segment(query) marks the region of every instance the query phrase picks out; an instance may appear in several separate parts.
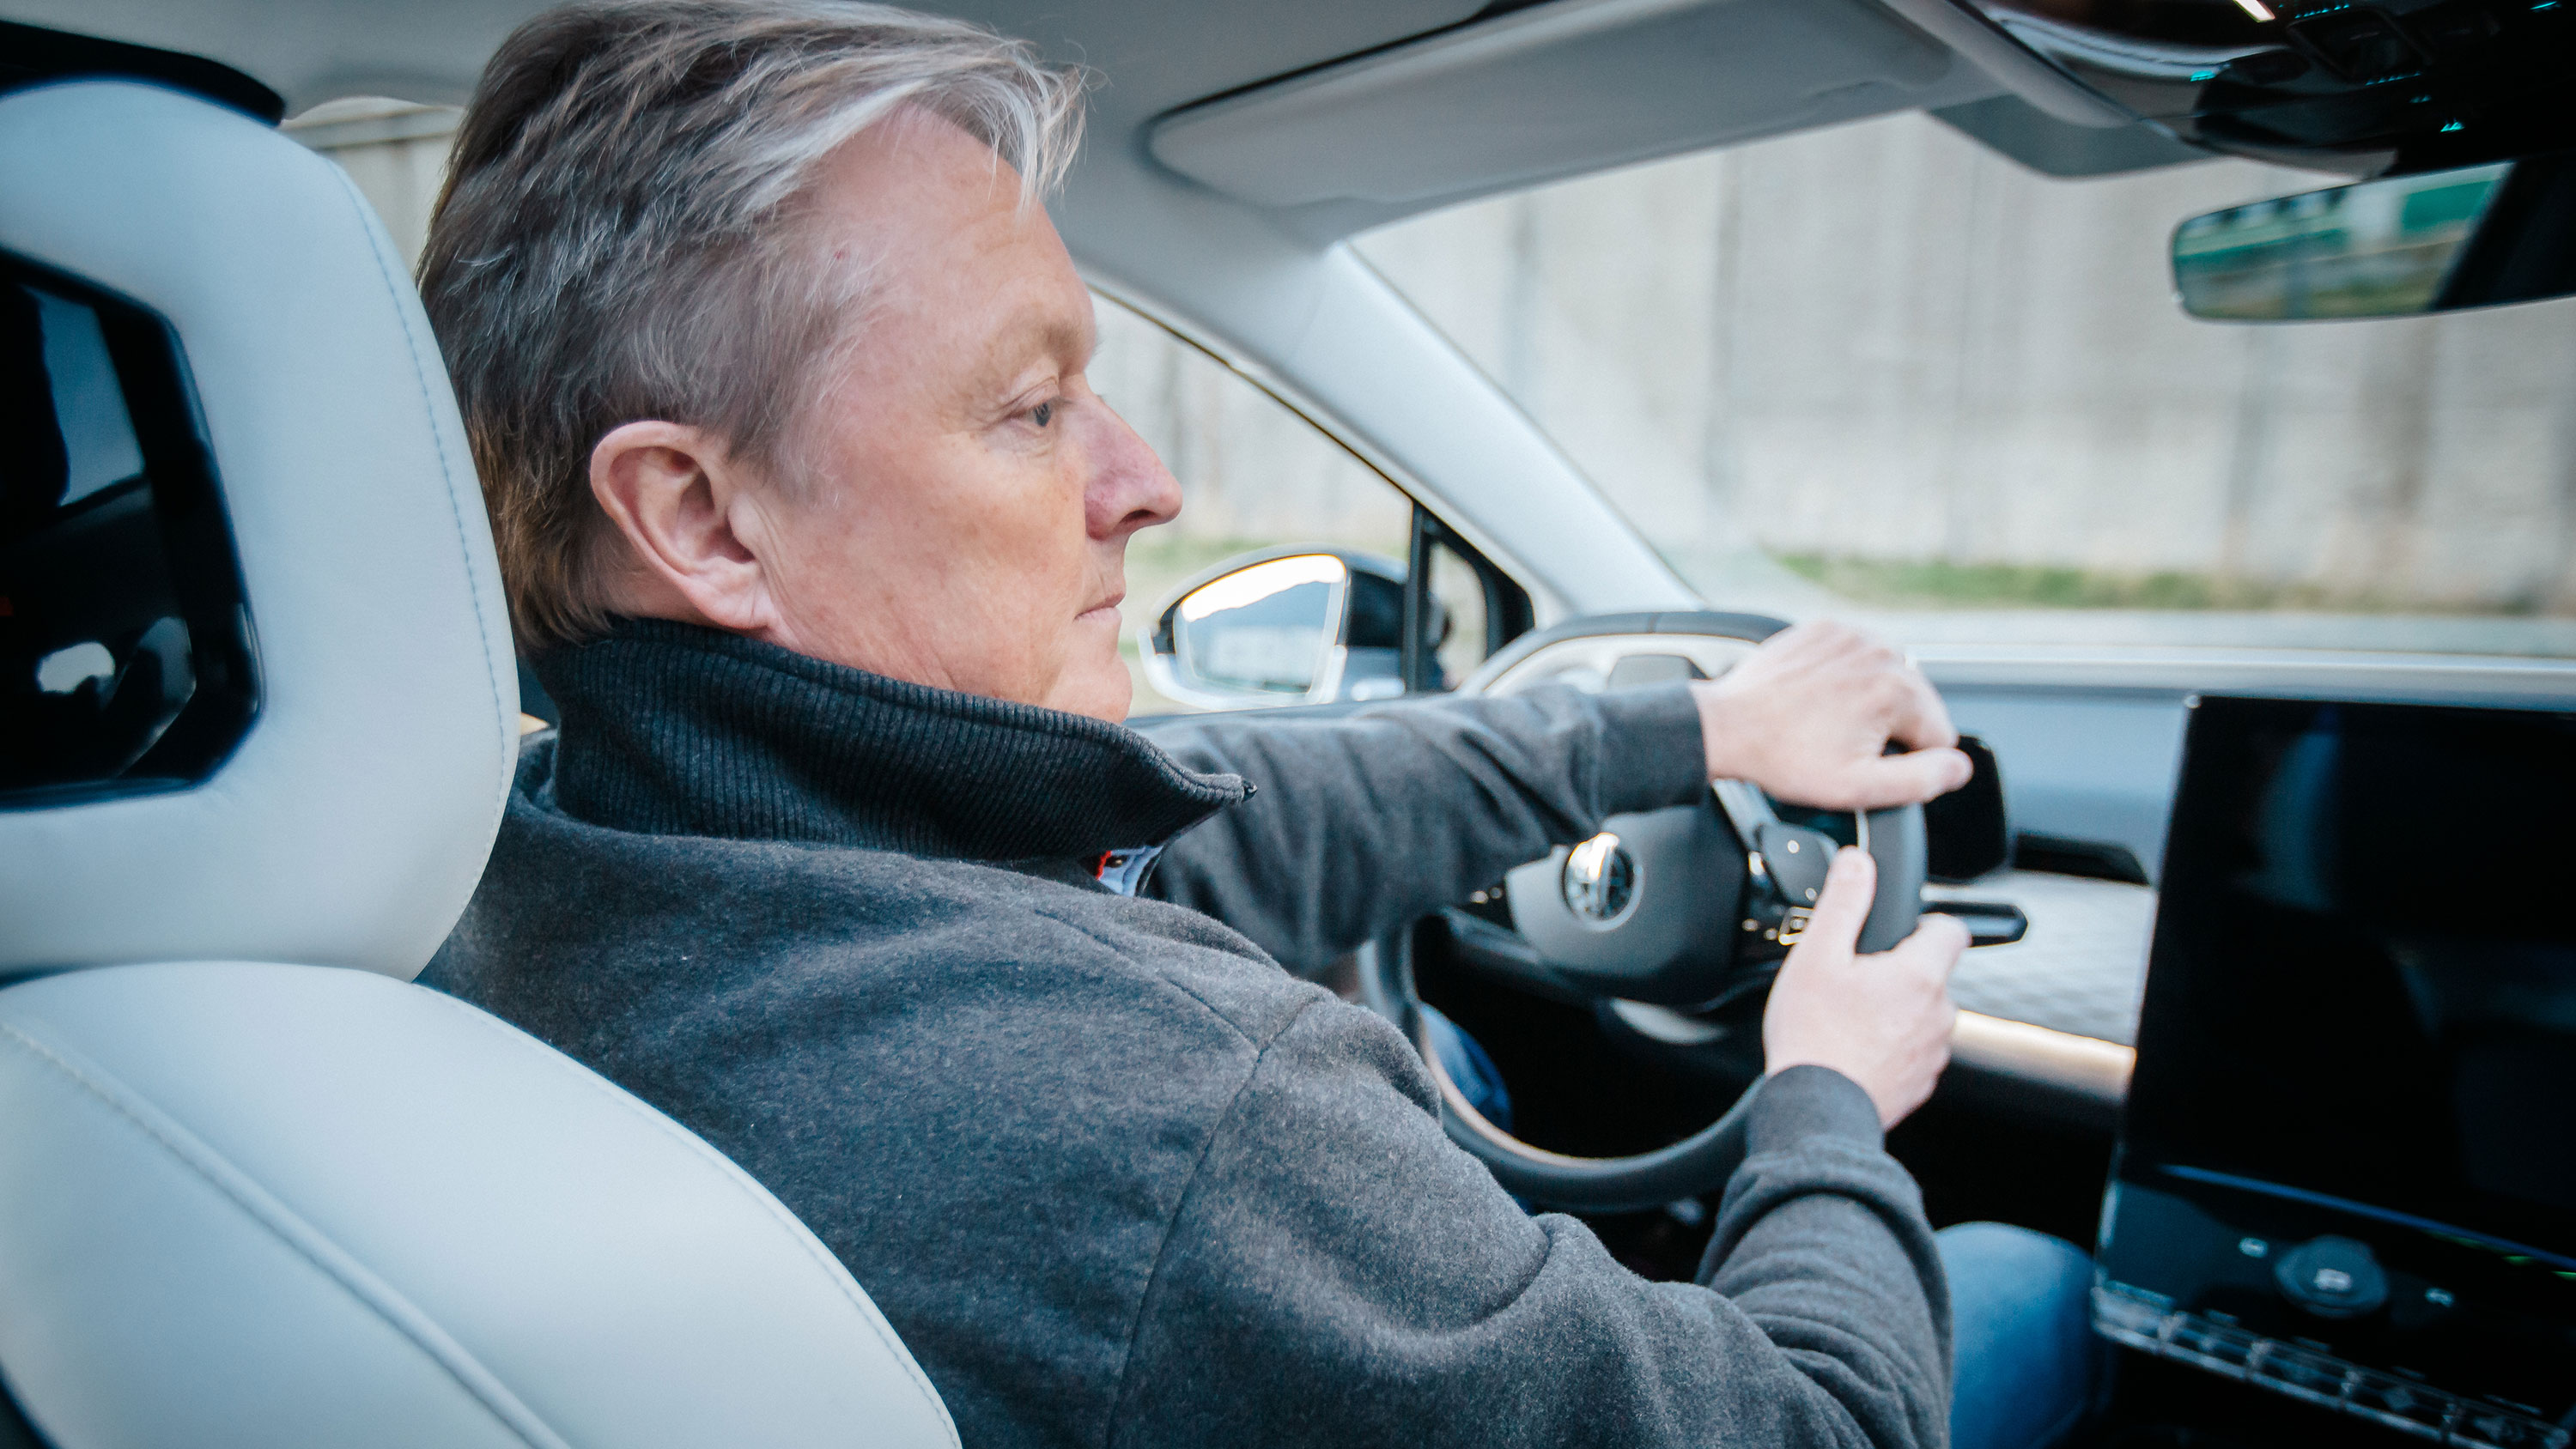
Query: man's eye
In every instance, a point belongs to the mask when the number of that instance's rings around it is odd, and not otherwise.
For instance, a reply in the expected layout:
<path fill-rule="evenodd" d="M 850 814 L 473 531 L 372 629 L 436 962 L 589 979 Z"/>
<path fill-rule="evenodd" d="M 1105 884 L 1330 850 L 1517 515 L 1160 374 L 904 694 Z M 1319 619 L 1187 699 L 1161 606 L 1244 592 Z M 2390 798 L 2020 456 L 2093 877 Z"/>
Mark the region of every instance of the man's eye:
<path fill-rule="evenodd" d="M 1028 415 L 1037 427 L 1044 428 L 1050 424 L 1056 404 L 1051 401 L 1036 405 Z"/>

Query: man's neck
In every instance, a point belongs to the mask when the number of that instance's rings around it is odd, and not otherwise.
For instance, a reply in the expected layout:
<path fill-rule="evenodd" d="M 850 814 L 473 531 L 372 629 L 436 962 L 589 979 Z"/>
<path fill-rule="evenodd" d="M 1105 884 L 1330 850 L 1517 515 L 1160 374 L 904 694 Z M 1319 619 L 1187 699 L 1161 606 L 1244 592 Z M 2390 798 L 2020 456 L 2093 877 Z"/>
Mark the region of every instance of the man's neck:
<path fill-rule="evenodd" d="M 1080 858 L 1158 843 L 1246 795 L 1241 779 L 1191 773 L 1132 731 L 1081 716 L 911 684 L 807 657 L 741 636 L 664 620 L 628 620 L 599 641 L 547 651 L 532 663 L 564 716 L 552 784 L 555 807 L 586 822 L 634 832 L 788 840 L 981 860 Z"/>

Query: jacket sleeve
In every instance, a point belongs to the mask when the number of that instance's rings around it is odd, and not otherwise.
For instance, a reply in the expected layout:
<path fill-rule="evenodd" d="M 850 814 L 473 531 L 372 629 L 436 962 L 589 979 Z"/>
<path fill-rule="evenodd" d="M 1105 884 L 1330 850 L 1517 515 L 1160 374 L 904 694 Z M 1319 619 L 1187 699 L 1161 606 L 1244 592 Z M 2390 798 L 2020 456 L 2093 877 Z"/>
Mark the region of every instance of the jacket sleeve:
<path fill-rule="evenodd" d="M 1875 1114 L 1858 1086 L 1825 1068 L 1799 1067 L 1763 1084 L 1752 1127 L 1756 1150 L 1728 1188 L 1719 1216 L 1727 1250 L 1715 1287 L 1646 1281 L 1616 1263 L 1584 1224 L 1563 1215 L 1528 1216 L 1440 1132 L 1427 1083 L 1397 1034 L 1356 1008 L 1321 1001 L 1267 1045 L 1214 1135 L 1153 1270 L 1122 1381 L 1109 1443 L 1130 1447 L 1282 1442 L 1474 1446 L 1759 1446 L 1763 1449 L 1939 1449 L 1947 1443 L 1948 1307 L 1933 1240 L 1911 1177 L 1881 1150 Z"/>
<path fill-rule="evenodd" d="M 1509 697 L 1406 702 L 1327 721 L 1210 717 L 1159 726 L 1151 737 L 1191 769 L 1241 775 L 1255 785 L 1254 797 L 1178 838 L 1163 852 L 1145 891 L 1213 916 L 1247 936 L 1296 972 L 1310 973 L 1375 936 L 1496 882 L 1511 868 L 1591 835 L 1607 815 L 1685 803 L 1707 784 L 1699 718 L 1686 685 L 1678 684 L 1590 695 L 1552 686 Z"/>

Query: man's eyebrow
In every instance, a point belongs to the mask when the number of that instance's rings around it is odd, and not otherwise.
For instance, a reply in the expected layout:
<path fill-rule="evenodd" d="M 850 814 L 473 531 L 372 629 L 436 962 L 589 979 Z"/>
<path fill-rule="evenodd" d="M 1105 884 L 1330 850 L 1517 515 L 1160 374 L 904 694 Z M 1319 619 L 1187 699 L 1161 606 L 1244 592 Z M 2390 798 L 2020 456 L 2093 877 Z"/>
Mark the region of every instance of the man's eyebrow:
<path fill-rule="evenodd" d="M 1096 339 L 1092 326 L 1050 310 L 1033 308 L 1020 312 L 991 335 L 986 350 L 984 371 L 999 385 L 1034 355 L 1065 359 L 1075 371 L 1087 364 Z"/>

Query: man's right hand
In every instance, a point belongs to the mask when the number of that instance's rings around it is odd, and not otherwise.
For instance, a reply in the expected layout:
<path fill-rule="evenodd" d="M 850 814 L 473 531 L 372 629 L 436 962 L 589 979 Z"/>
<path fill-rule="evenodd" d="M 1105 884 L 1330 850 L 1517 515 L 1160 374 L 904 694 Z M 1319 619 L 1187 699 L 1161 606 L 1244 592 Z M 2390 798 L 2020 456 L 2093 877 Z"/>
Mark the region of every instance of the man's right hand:
<path fill-rule="evenodd" d="M 1885 953 L 1857 955 L 1856 942 L 1873 900 L 1876 864 L 1865 852 L 1847 847 L 1837 854 L 1811 920 L 1778 972 L 1762 1024 L 1766 1074 L 1809 1063 L 1834 1069 L 1860 1085 L 1874 1103 L 1883 1127 L 1892 1127 L 1928 1099 L 1949 1057 L 1949 1037 L 1958 1012 L 1948 996 L 1947 981 L 1970 937 L 1956 918 L 1926 914 L 1914 934 Z"/>
<path fill-rule="evenodd" d="M 1926 801 L 1965 784 L 1972 772 L 1939 693 L 1904 654 L 1852 628 L 1828 621 L 1811 621 L 1782 630 L 1717 679 L 1691 685 L 1702 718 L 1702 742 L 1711 779 L 1744 779 L 1793 804 L 1863 811 Z M 1883 754 L 1891 741 L 1906 753 Z"/>

